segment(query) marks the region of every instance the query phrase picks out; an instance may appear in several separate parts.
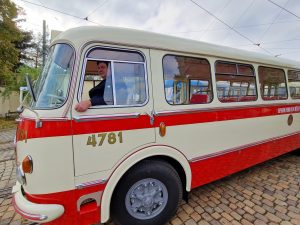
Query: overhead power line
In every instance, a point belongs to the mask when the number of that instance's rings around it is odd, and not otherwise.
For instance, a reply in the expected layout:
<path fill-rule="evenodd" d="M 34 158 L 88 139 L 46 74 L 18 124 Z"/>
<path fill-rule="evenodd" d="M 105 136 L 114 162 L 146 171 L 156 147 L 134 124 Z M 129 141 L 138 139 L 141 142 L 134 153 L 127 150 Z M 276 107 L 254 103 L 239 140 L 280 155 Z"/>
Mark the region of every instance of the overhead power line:
<path fill-rule="evenodd" d="M 244 29 L 248 29 L 264 26 L 268 26 L 272 24 L 273 25 L 277 24 L 292 23 L 298 22 L 300 20 L 289 20 L 285 21 L 281 21 L 269 23 L 265 23 L 253 24 L 246 25 L 234 26 L 236 28 Z M 225 28 L 215 28 L 207 29 L 205 28 L 197 30 L 188 31 L 176 32 L 172 32 L 172 34 L 173 34 L 196 33 L 202 32 L 206 30 L 215 31 L 221 30 L 225 30 L 228 29 L 227 27 Z"/>
<path fill-rule="evenodd" d="M 266 0 L 269 2 L 275 5 L 285 11 L 299 19 L 300 19 L 300 16 L 297 15 L 284 7 L 278 4 L 271 0 Z"/>
<path fill-rule="evenodd" d="M 257 46 L 270 55 L 274 56 L 274 54 L 261 46 L 259 43 L 256 43 L 252 40 L 246 36 L 241 33 L 237 30 L 228 24 L 224 21 L 219 18 L 209 11 L 193 0 L 190 0 L 191 2 L 200 8 L 213 17 L 220 22 L 226 26 L 230 29 L 232 30 L 240 36 L 247 40 L 254 45 Z"/>
<path fill-rule="evenodd" d="M 104 1 L 99 4 L 99 5 L 89 12 L 87 16 L 83 18 L 85 19 L 83 20 L 89 21 L 89 17 L 94 13 L 100 8 L 104 6 L 102 5 L 105 5 L 108 1 L 109 0 L 104 0 Z M 79 25 L 82 21 L 79 21 L 79 22 L 75 24 L 75 26 Z"/>
<path fill-rule="evenodd" d="M 280 16 L 282 11 L 283 11 L 282 7 L 281 9 L 274 18 L 272 22 L 264 32 L 261 37 L 259 41 L 259 43 L 261 43 L 265 36 L 271 28 L 272 26 L 279 17 Z M 284 4 L 287 5 L 290 0 L 289 0 Z"/>
<path fill-rule="evenodd" d="M 81 17 L 71 14 L 70 13 L 55 9 L 39 4 L 35 3 L 25 0 L 20 0 L 20 1 L 30 4 L 40 7 L 44 8 L 48 10 L 49 10 L 65 15 L 78 19 L 82 20 L 86 20 L 87 21 L 95 24 L 102 25 L 102 24 L 89 20 L 86 16 L 85 18 Z"/>
<path fill-rule="evenodd" d="M 99 4 L 96 8 L 88 13 L 87 17 L 91 16 L 91 15 L 97 11 L 99 9 L 105 5 L 108 1 L 109 0 L 105 0 Z"/>

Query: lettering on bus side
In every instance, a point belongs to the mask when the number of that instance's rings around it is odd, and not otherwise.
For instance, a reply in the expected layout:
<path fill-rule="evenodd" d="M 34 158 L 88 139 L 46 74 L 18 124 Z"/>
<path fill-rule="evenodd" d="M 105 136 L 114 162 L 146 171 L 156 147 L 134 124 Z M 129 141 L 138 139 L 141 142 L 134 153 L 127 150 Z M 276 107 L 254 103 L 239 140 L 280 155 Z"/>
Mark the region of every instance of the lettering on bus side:
<path fill-rule="evenodd" d="M 279 108 L 278 111 L 279 114 L 286 113 L 300 112 L 300 106 L 293 106 L 295 107 L 291 107 Z"/>
<path fill-rule="evenodd" d="M 119 132 L 115 132 L 103 133 L 93 134 L 89 136 L 88 137 L 86 144 L 92 146 L 92 147 L 101 146 L 106 143 L 110 144 L 110 145 L 119 143 L 119 144 L 123 143 L 123 132 L 121 131 Z"/>

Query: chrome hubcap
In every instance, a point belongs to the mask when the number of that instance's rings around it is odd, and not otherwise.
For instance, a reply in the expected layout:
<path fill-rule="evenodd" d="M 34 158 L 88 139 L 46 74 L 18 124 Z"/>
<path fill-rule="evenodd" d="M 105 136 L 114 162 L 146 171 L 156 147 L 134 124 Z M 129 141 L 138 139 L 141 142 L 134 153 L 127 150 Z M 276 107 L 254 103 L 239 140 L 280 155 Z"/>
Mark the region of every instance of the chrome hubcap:
<path fill-rule="evenodd" d="M 150 178 L 146 178 L 135 183 L 129 190 L 126 195 L 125 202 L 126 208 L 129 214 L 135 218 L 144 220 L 153 218 L 163 211 L 166 205 L 168 200 L 168 192 L 165 185 L 161 182 L 159 180 Z"/>

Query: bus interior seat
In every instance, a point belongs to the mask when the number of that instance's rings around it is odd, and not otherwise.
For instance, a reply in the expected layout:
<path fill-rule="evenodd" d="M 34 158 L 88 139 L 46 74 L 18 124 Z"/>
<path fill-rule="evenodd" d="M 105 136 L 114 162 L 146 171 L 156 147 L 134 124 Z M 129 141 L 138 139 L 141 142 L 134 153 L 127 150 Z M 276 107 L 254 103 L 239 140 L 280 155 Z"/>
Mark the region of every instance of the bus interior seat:
<path fill-rule="evenodd" d="M 206 94 L 192 94 L 192 96 L 190 102 L 192 104 L 204 103 L 208 103 L 209 99 L 208 95 Z"/>

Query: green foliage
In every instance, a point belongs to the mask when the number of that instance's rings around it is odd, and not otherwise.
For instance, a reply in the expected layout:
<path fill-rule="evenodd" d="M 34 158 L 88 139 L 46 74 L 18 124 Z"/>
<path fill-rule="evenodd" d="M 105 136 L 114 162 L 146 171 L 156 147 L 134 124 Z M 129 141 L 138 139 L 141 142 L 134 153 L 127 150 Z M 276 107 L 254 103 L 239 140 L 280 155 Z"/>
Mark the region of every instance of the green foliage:
<path fill-rule="evenodd" d="M 20 41 L 22 38 L 22 33 L 17 26 L 15 21 L 18 15 L 18 10 L 15 4 L 9 0 L 0 0 L 0 85 L 6 84 L 6 80 L 12 76 L 15 65 L 19 62 L 18 58 L 19 52 L 14 43 Z"/>
<path fill-rule="evenodd" d="M 31 79 L 32 81 L 36 80 L 40 73 L 41 73 L 41 69 L 39 68 L 33 68 L 26 65 L 22 65 L 17 69 L 16 73 L 15 73 L 10 77 L 7 80 L 8 86 L 7 84 L 5 89 L 1 94 L 2 96 L 7 97 L 9 96 L 11 92 L 15 91 L 19 92 L 19 88 L 23 86 L 26 86 L 26 82 L 25 77 L 27 74 Z"/>
<path fill-rule="evenodd" d="M 36 45 L 33 41 L 33 36 L 31 32 L 22 31 L 17 25 L 20 20 L 17 19 L 19 13 L 22 13 L 22 9 L 17 7 L 11 0 L 0 0 L 0 86 L 4 86 L 5 90 L 0 95 L 8 97 L 12 91 L 19 91 L 19 86 L 26 86 L 25 80 L 24 78 L 26 74 L 31 76 L 32 80 L 36 79 L 36 78 L 40 71 L 40 69 L 34 69 L 24 64 L 31 60 L 32 61 L 37 61 L 33 57 L 27 54 L 27 50 L 36 48 Z"/>

